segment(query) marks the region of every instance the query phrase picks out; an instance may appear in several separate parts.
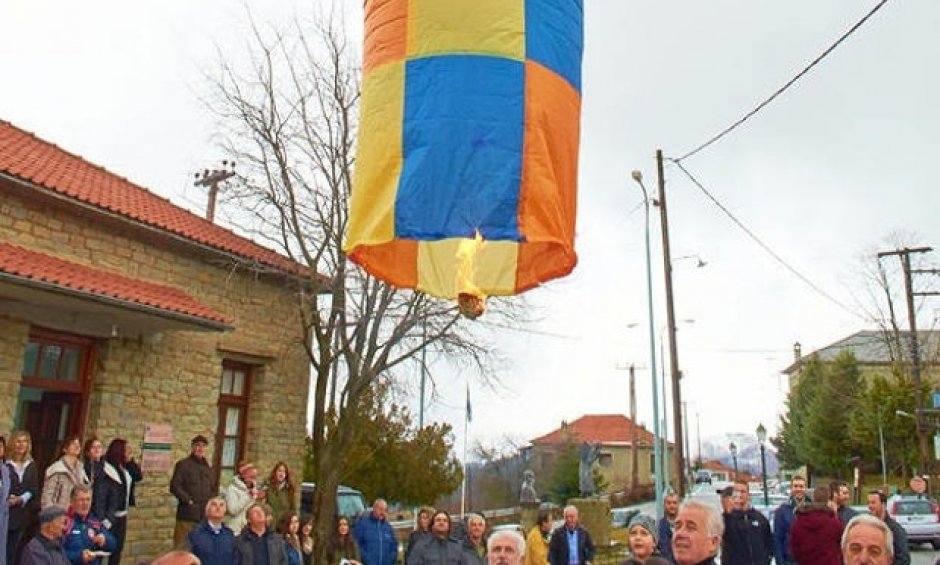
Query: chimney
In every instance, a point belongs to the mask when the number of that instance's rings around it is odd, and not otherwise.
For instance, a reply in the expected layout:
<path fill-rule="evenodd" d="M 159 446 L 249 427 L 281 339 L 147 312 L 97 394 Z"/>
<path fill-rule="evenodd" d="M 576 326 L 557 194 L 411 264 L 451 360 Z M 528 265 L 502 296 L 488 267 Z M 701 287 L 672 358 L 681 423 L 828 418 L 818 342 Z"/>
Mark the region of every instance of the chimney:
<path fill-rule="evenodd" d="M 798 370 L 802 369 L 801 368 L 802 360 L 801 345 L 798 341 L 793 344 L 794 362 Z"/>

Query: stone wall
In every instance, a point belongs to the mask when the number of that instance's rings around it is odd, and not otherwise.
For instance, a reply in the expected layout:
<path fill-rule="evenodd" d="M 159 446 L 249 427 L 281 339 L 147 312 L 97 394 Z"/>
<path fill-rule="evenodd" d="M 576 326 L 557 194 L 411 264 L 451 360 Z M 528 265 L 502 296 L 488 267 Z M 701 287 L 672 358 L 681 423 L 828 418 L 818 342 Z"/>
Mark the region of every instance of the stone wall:
<path fill-rule="evenodd" d="M 257 360 L 260 366 L 251 383 L 246 454 L 266 474 L 276 460 L 284 459 L 299 478 L 303 458 L 309 366 L 304 350 L 294 294 L 281 278 L 257 275 L 220 255 L 212 255 L 74 207 L 27 199 L 21 190 L 0 186 L 0 239 L 36 251 L 120 274 L 178 288 L 230 318 L 235 329 L 226 333 L 181 331 L 145 336 L 123 336 L 99 341 L 85 433 L 95 433 L 106 442 L 115 437 L 126 438 L 139 454 L 146 422 L 173 425 L 173 460 L 187 456 L 191 437 L 200 433 L 212 438 L 216 431 L 222 360 L 231 355 Z M 176 503 L 168 491 L 170 473 L 149 473 L 137 489 L 137 506 L 130 514 L 126 554 L 129 561 L 150 557 L 170 547 Z M 0 402 L 0 430 L 12 426 L 22 354 L 29 330 L 29 320 L 0 320 L 0 388 L 6 400 Z"/>

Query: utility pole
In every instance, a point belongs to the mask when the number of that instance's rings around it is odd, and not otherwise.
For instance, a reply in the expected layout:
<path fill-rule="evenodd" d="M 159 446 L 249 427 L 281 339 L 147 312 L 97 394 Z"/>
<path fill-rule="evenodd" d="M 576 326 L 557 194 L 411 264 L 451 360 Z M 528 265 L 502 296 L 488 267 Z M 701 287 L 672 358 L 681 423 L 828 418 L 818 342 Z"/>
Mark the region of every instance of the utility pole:
<path fill-rule="evenodd" d="M 632 425 L 631 444 L 631 492 L 636 492 L 638 487 L 638 432 L 636 422 L 637 413 L 635 387 L 635 371 L 634 366 L 632 363 L 629 368 L 629 391 L 630 417 Z"/>
<path fill-rule="evenodd" d="M 680 500 L 685 496 L 685 483 L 682 470 L 684 466 L 683 432 L 681 404 L 681 388 L 680 383 L 681 373 L 679 367 L 676 337 L 677 329 L 674 308 L 674 300 L 672 278 L 672 268 L 669 235 L 662 150 L 657 149 L 656 154 L 659 199 L 658 204 L 660 211 L 665 280 L 665 293 L 667 313 L 667 324 L 669 336 L 670 371 L 672 391 L 673 426 L 675 438 L 674 446 L 675 456 L 675 470 L 677 481 L 677 490 Z"/>
<path fill-rule="evenodd" d="M 235 165 L 235 161 L 222 160 L 222 169 L 206 169 L 201 172 L 195 173 L 195 186 L 205 186 L 209 187 L 209 191 L 206 212 L 206 219 L 210 221 L 214 221 L 214 217 L 219 183 L 235 175 L 234 169 Z"/>
<path fill-rule="evenodd" d="M 910 257 L 911 253 L 926 253 L 932 251 L 931 247 L 924 246 L 915 248 L 904 248 L 891 251 L 879 252 L 877 256 L 879 260 L 887 256 L 899 256 L 903 272 L 910 335 L 909 340 L 912 363 L 912 380 L 915 387 L 915 418 L 921 462 L 920 473 L 929 473 L 928 458 L 928 447 L 926 427 L 924 424 L 923 399 L 921 375 L 921 366 L 914 300 L 915 295 L 925 296 L 939 293 L 917 293 L 913 291 Z"/>

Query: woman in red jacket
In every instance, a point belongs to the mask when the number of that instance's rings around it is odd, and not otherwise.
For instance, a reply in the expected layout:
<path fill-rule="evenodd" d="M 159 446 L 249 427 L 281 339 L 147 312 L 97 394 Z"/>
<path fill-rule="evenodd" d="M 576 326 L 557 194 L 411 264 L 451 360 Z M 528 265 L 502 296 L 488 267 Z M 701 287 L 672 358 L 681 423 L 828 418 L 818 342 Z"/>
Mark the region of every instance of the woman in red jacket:
<path fill-rule="evenodd" d="M 830 489 L 826 486 L 819 486 L 813 491 L 812 504 L 803 504 L 796 509 L 795 517 L 790 534 L 790 553 L 799 565 L 842 565 L 840 542 L 843 526 L 830 505 Z"/>

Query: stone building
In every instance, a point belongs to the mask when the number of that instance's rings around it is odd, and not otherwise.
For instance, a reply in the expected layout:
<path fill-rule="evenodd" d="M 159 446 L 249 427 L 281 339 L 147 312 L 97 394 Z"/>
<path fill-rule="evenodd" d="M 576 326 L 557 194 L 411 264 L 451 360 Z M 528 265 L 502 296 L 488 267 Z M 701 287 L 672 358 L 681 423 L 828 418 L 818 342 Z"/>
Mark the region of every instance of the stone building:
<path fill-rule="evenodd" d="M 523 449 L 524 456 L 529 462 L 530 467 L 538 477 L 549 477 L 556 462 L 564 451 L 585 442 L 601 445 L 598 468 L 608 484 L 608 491 L 613 492 L 630 489 L 632 480 L 634 447 L 636 451 L 637 486 L 648 487 L 653 484 L 654 435 L 644 427 L 635 423 L 628 417 L 618 414 L 585 415 L 571 422 L 563 422 L 560 427 L 531 441 L 529 446 Z M 672 444 L 668 443 L 668 461 L 672 461 Z"/>
<path fill-rule="evenodd" d="M 137 486 L 137 507 L 131 510 L 125 556 L 132 563 L 170 548 L 176 504 L 168 490 L 172 462 L 188 454 L 191 437 L 199 433 L 211 438 L 210 458 L 224 486 L 238 460 L 252 460 L 266 473 L 277 460 L 283 459 L 299 474 L 302 468 L 309 372 L 298 316 L 297 288 L 314 280 L 301 265 L 175 205 L 137 185 L 6 122 L 0 123 L 0 434 L 23 428 L 32 433 L 34 458 L 42 467 L 54 457 L 58 442 L 72 434 L 127 439 L 145 468 L 145 480 Z"/>

